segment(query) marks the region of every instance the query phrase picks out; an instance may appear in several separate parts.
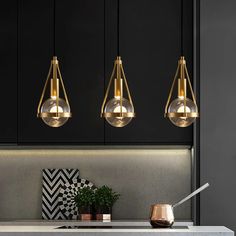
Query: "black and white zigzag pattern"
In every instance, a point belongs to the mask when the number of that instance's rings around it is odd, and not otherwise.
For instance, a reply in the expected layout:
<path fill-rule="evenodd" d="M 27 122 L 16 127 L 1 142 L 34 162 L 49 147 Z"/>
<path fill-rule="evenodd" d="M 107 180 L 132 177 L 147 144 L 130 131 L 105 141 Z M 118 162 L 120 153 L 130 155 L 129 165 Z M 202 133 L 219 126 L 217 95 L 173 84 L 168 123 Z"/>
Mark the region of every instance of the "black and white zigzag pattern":
<path fill-rule="evenodd" d="M 78 210 L 74 200 L 74 198 L 80 189 L 84 188 L 85 187 L 89 187 L 94 190 L 96 189 L 96 188 L 93 183 L 85 179 L 74 179 L 73 181 L 65 183 L 61 188 L 59 192 L 59 195 L 58 204 L 60 208 L 62 213 L 67 216 L 67 219 L 71 219 L 76 220 L 78 215 Z"/>
<path fill-rule="evenodd" d="M 78 178 L 79 178 L 79 170 L 77 169 L 43 169 L 43 175 L 42 196 L 42 218 L 45 219 L 67 219 L 67 216 L 62 213 L 58 204 L 58 200 L 60 188 L 66 183 Z"/>

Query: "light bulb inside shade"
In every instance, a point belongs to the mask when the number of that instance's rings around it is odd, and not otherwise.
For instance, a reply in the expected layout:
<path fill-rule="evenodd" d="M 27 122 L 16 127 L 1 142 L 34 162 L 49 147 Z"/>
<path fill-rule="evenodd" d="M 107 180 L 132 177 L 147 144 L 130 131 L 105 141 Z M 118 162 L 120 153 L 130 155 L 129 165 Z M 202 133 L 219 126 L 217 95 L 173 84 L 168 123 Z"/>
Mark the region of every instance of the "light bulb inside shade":
<path fill-rule="evenodd" d="M 126 112 L 127 112 L 126 106 L 125 108 L 122 104 L 122 108 L 120 105 L 116 107 L 115 108 L 113 112 L 115 113 Z M 122 117 L 118 117 L 116 118 L 123 119 Z"/>
<path fill-rule="evenodd" d="M 191 99 L 186 98 L 186 106 L 185 108 L 184 102 L 184 98 L 179 97 L 171 102 L 168 109 L 168 113 L 194 113 L 198 112 L 197 109 L 197 107 Z M 195 121 L 196 117 L 169 117 L 170 121 L 175 125 L 179 127 L 187 127 L 193 123 Z"/>
<path fill-rule="evenodd" d="M 124 113 L 132 113 L 134 112 L 134 108 L 133 107 L 127 99 L 123 98 L 122 99 L 122 108 L 121 110 L 120 102 L 120 98 L 114 98 L 110 100 L 109 100 L 106 105 L 104 111 L 106 113 L 121 113 L 121 111 Z M 123 127 L 127 125 L 132 119 L 132 117 L 105 117 L 105 118 L 109 124 L 115 127 Z"/>
<path fill-rule="evenodd" d="M 55 113 L 58 111 L 58 113 L 64 113 L 62 112 L 68 113 L 70 112 L 70 108 L 64 99 L 59 98 L 58 101 L 58 110 L 57 108 L 57 103 L 55 98 L 48 98 L 43 104 L 41 108 L 41 113 Z M 42 119 L 44 122 L 46 124 L 51 127 L 59 127 L 63 125 L 67 122 L 68 118 L 69 117 L 42 117 Z"/>
<path fill-rule="evenodd" d="M 50 112 L 53 113 L 59 112 L 63 112 L 63 108 L 60 106 L 59 105 L 57 109 L 57 106 L 53 106 L 52 108 L 51 106 Z M 56 119 L 58 119 L 58 117 L 53 117 Z"/>

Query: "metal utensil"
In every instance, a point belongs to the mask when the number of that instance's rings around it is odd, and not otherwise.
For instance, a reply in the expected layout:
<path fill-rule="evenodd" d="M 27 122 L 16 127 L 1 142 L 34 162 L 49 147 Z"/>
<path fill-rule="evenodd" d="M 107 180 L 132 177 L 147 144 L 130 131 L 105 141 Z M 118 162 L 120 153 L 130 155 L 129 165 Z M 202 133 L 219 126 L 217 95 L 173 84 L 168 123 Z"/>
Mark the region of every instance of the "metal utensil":
<path fill-rule="evenodd" d="M 207 183 L 205 184 L 190 194 L 175 204 L 174 205 L 166 204 L 155 204 L 151 206 L 150 221 L 151 225 L 155 228 L 162 227 L 170 227 L 173 225 L 174 221 L 174 214 L 173 209 L 191 198 L 202 191 L 208 187 L 209 187 L 209 183 Z"/>
<path fill-rule="evenodd" d="M 190 194 L 183 199 L 178 202 L 172 206 L 174 208 L 180 205 L 194 196 L 202 191 L 208 187 L 209 187 L 209 183 L 207 183 L 205 184 Z"/>

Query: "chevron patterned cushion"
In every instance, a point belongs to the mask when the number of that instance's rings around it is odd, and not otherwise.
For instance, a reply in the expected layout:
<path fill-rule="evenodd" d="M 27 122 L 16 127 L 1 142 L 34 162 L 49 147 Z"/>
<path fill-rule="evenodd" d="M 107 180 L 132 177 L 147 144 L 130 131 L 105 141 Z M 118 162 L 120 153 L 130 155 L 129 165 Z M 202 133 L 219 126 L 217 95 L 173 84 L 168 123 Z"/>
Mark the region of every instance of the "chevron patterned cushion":
<path fill-rule="evenodd" d="M 58 204 L 58 200 L 60 188 L 66 183 L 79 178 L 79 170 L 77 169 L 43 169 L 42 172 L 42 204 L 42 218 L 45 219 L 49 220 L 68 219 L 67 216 L 62 213 Z"/>

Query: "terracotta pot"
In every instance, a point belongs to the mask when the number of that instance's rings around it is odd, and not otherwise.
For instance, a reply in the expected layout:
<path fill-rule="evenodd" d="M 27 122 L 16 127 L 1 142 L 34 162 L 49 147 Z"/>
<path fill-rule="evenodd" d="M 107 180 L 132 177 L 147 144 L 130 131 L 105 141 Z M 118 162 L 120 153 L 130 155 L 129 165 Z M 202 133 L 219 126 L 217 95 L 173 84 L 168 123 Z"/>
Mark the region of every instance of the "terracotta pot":
<path fill-rule="evenodd" d="M 82 221 L 88 221 L 92 220 L 93 216 L 92 218 L 92 208 L 91 206 L 88 206 L 84 207 L 80 207 L 78 210 L 79 215 L 79 219 Z"/>
<path fill-rule="evenodd" d="M 83 221 L 88 221 L 92 220 L 92 214 L 80 214 L 80 220 Z"/>

